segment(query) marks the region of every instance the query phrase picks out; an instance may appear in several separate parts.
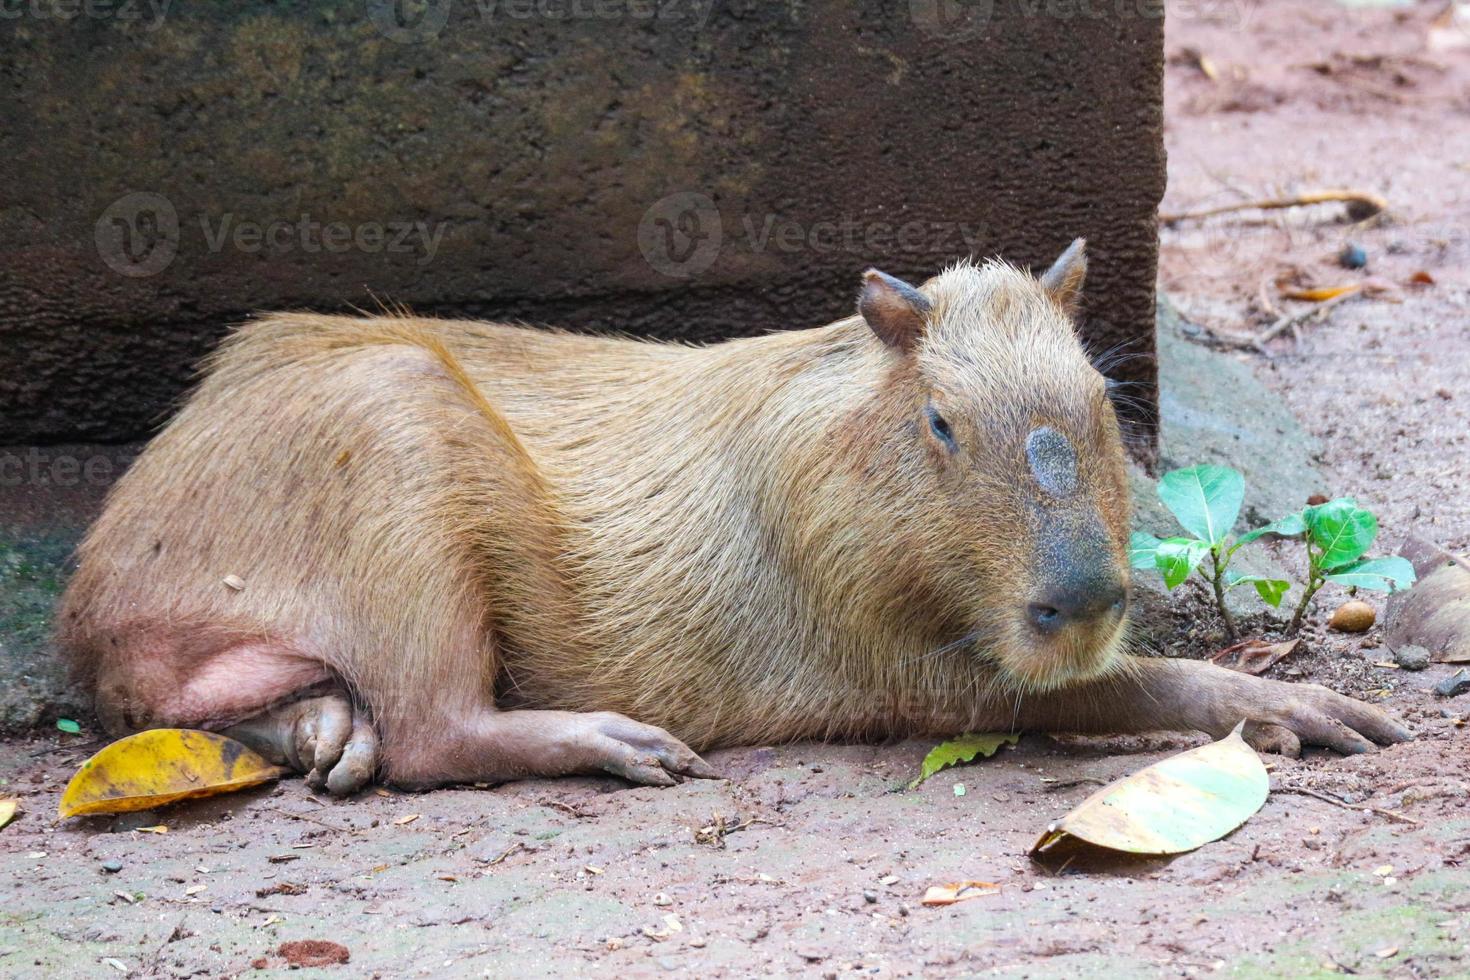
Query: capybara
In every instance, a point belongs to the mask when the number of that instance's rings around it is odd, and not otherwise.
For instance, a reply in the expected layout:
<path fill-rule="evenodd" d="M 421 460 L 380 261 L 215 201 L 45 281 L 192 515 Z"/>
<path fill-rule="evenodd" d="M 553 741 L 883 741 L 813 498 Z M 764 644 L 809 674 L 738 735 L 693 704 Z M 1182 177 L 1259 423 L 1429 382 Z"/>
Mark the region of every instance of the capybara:
<path fill-rule="evenodd" d="M 375 776 L 406 787 L 604 771 L 647 785 L 714 773 L 693 750 L 738 744 L 1023 729 L 1110 733 L 1169 728 L 1223 734 L 1244 718 L 1256 744 L 1294 752 L 1305 741 L 1352 753 L 1408 736 L 1381 710 L 1315 686 L 1272 682 L 1193 661 L 1129 656 L 1126 461 L 1107 386 L 1076 337 L 1072 319 L 1086 267 L 1080 240 L 1039 278 L 999 261 L 958 264 L 916 288 L 875 270 L 863 276 L 857 314 L 824 326 L 698 347 L 409 316 L 269 315 L 242 328 L 212 357 L 200 387 L 119 482 L 85 543 L 59 619 L 59 644 L 95 693 L 98 715 L 113 734 L 166 725 L 225 730 L 342 794 Z"/>

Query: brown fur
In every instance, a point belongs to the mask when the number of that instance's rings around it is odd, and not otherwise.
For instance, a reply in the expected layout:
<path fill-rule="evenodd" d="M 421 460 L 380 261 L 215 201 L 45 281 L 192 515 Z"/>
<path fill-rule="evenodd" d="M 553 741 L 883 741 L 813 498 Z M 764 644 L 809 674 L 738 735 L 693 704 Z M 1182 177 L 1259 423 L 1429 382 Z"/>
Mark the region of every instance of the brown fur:
<path fill-rule="evenodd" d="M 301 314 L 270 315 L 239 330 L 211 360 L 202 386 L 114 489 L 104 514 L 87 537 L 60 618 L 60 644 L 97 692 L 99 714 L 114 731 L 166 724 L 223 727 L 308 691 L 343 683 L 380 730 L 386 774 L 412 781 L 435 751 L 471 753 L 477 715 L 500 708 L 614 711 L 666 729 L 695 748 L 811 737 L 861 737 L 959 728 L 1028 690 L 1041 691 L 1121 665 L 1122 626 L 1045 643 L 1024 628 L 1020 610 L 1040 583 L 1033 539 L 1040 522 L 1101 523 L 1121 570 L 1128 516 L 1122 449 L 1102 380 L 1085 358 L 1059 300 L 1021 270 L 960 264 L 925 284 L 928 330 L 912 357 L 887 348 L 857 316 L 825 326 L 696 348 L 409 316 L 357 319 Z M 1041 423 L 1065 433 L 1077 448 L 1081 493 L 1066 501 L 1039 500 L 1020 447 Z M 923 424 L 926 403 L 945 413 L 962 449 L 950 459 Z"/>

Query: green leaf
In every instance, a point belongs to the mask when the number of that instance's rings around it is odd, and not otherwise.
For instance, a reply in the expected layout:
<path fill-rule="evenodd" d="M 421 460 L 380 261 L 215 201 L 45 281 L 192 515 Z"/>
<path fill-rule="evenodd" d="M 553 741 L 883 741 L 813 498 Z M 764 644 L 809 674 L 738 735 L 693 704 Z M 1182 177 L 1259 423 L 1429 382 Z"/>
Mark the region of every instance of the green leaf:
<path fill-rule="evenodd" d="M 1137 569 L 1157 570 L 1156 553 L 1161 540 L 1148 532 L 1135 532 L 1130 536 L 1129 549 L 1129 556 L 1130 566 Z"/>
<path fill-rule="evenodd" d="M 1232 552 L 1240 547 L 1268 534 L 1290 537 L 1301 535 L 1306 532 L 1306 524 L 1302 513 L 1298 512 L 1279 519 L 1266 525 L 1252 530 L 1240 536 L 1231 548 Z"/>
<path fill-rule="evenodd" d="M 911 790 L 936 773 L 951 766 L 972 761 L 977 755 L 989 758 L 1004 744 L 1014 745 L 1018 740 L 1019 734 L 972 733 L 963 735 L 940 744 L 930 751 L 923 761 L 920 774 L 908 785 Z"/>
<path fill-rule="evenodd" d="M 1201 465 L 1169 472 L 1161 478 L 1157 490 L 1159 497 L 1186 530 L 1213 546 L 1223 541 L 1235 523 L 1244 497 L 1244 479 L 1238 471 L 1225 467 L 1209 465 Z"/>
<path fill-rule="evenodd" d="M 1373 559 L 1365 559 L 1344 567 L 1339 568 L 1326 576 L 1326 580 L 1340 585 L 1389 592 L 1406 588 L 1414 583 L 1416 575 L 1412 564 L 1402 557 L 1392 556 Z"/>
<path fill-rule="evenodd" d="M 1244 722 L 1223 740 L 1170 757 L 1098 790 L 1065 816 L 1049 825 L 1032 849 L 1032 856 L 1044 854 L 1069 836 L 1117 851 L 1139 854 L 1174 854 L 1191 850 L 1230 833 L 1261 808 L 1269 793 L 1269 776 L 1258 755 L 1240 738 Z"/>
<path fill-rule="evenodd" d="M 1291 583 L 1287 580 L 1277 579 L 1254 575 L 1238 575 L 1232 572 L 1226 572 L 1227 589 L 1244 584 L 1249 584 L 1253 585 L 1261 599 L 1274 608 L 1279 607 L 1285 594 L 1289 591 Z"/>
<path fill-rule="evenodd" d="M 1210 546 L 1207 542 L 1181 537 L 1162 540 L 1156 551 L 1156 566 L 1163 575 L 1166 587 L 1171 590 L 1183 582 L 1210 552 Z"/>
<path fill-rule="evenodd" d="M 1335 570 L 1357 559 L 1367 551 L 1377 534 L 1378 526 L 1376 518 L 1371 512 L 1359 507 L 1352 498 L 1338 498 L 1327 503 L 1306 509 L 1303 514 L 1310 539 L 1321 550 L 1320 567 L 1325 570 Z"/>
<path fill-rule="evenodd" d="M 56 721 L 56 728 L 65 733 L 76 735 L 81 733 L 81 728 L 78 722 L 70 719 L 61 718 Z"/>

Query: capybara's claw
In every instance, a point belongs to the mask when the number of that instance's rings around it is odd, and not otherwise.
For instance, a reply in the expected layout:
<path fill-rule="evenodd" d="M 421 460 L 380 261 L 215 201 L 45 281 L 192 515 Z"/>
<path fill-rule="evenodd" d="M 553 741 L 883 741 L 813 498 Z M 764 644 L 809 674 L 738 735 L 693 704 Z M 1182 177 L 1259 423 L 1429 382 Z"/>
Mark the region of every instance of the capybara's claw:
<path fill-rule="evenodd" d="M 1238 712 L 1249 720 L 1243 734 L 1248 742 L 1259 749 L 1291 756 L 1299 755 L 1302 745 L 1321 745 L 1345 754 L 1355 754 L 1374 751 L 1376 745 L 1389 745 L 1412 738 L 1412 732 L 1387 712 L 1377 707 L 1336 693 L 1318 685 L 1257 681 L 1249 686 Z"/>
<path fill-rule="evenodd" d="M 680 776 L 699 778 L 721 778 L 712 767 L 679 740 L 658 727 L 644 724 L 614 713 L 601 713 L 591 716 L 594 723 L 596 748 L 604 757 L 601 768 L 638 784 L 666 786 L 674 785 Z"/>

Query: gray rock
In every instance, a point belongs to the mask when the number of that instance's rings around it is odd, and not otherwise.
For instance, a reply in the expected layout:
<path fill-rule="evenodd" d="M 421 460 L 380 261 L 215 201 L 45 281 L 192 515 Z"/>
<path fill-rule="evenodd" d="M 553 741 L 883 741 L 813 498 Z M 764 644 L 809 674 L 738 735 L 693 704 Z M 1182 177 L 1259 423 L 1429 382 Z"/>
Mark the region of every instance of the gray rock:
<path fill-rule="evenodd" d="M 1434 688 L 1435 694 L 1442 697 L 1453 697 L 1470 690 L 1470 671 L 1462 667 L 1452 675 L 1439 682 Z"/>
<path fill-rule="evenodd" d="M 1417 645 L 1406 645 L 1394 650 L 1394 661 L 1401 669 L 1411 671 L 1421 671 L 1427 668 L 1430 662 L 1430 653 L 1425 647 Z"/>

